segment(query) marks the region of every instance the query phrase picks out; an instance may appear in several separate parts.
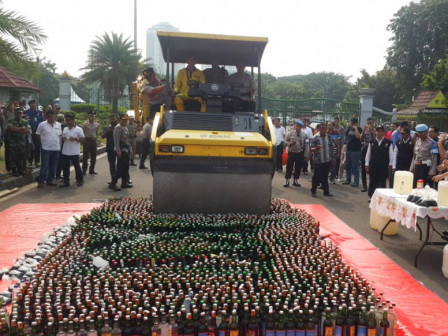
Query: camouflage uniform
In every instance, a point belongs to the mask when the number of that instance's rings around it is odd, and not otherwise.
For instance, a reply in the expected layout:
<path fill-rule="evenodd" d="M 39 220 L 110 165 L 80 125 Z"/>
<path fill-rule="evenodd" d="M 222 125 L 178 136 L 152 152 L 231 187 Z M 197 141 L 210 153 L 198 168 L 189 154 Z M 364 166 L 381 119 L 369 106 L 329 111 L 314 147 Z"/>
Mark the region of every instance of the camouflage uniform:
<path fill-rule="evenodd" d="M 23 119 L 19 119 L 13 118 L 8 121 L 7 128 L 7 132 L 9 155 L 10 167 L 14 175 L 23 173 L 23 165 L 25 160 L 27 159 L 26 154 L 26 143 L 28 134 L 16 132 L 13 131 L 9 128 L 14 127 L 27 129 L 31 129 L 30 128 L 28 121 Z"/>

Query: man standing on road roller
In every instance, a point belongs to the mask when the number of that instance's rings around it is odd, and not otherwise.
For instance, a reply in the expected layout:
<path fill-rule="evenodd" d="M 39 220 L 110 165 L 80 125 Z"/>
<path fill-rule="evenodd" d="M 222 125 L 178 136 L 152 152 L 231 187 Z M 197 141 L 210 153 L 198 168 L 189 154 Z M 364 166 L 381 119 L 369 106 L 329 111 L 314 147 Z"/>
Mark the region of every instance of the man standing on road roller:
<path fill-rule="evenodd" d="M 287 147 L 288 145 L 288 157 L 285 176 L 286 180 L 284 187 L 289 187 L 291 177 L 293 168 L 294 168 L 294 176 L 293 185 L 299 187 L 298 179 L 299 179 L 302 166 L 304 163 L 306 157 L 307 161 L 309 157 L 309 141 L 307 138 L 306 134 L 301 130 L 304 125 L 300 120 L 296 120 L 294 125 L 294 129 L 287 134 L 284 142 Z"/>

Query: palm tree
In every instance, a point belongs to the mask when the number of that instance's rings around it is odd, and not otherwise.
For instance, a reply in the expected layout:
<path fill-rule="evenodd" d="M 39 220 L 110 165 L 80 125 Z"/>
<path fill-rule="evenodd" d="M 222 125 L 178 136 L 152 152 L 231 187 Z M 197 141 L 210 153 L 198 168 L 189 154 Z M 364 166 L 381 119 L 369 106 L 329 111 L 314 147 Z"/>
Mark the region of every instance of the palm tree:
<path fill-rule="evenodd" d="M 46 38 L 41 29 L 37 24 L 33 22 L 13 11 L 10 11 L 0 8 L 0 66 L 12 62 L 16 62 L 31 61 L 31 53 L 36 47 L 44 42 Z M 1 0 L 0 1 L 0 6 L 3 5 Z"/>
<path fill-rule="evenodd" d="M 134 49 L 133 42 L 128 38 L 124 39 L 122 34 L 118 35 L 112 32 L 111 35 L 105 33 L 92 42 L 89 53 L 90 60 L 88 65 L 80 70 L 87 70 L 81 77 L 83 81 L 90 83 L 99 82 L 105 93 L 106 99 L 112 102 L 112 109 L 115 114 L 117 111 L 118 100 L 126 85 L 130 84 L 136 78 L 139 71 L 139 61 L 141 57 L 140 52 Z"/>

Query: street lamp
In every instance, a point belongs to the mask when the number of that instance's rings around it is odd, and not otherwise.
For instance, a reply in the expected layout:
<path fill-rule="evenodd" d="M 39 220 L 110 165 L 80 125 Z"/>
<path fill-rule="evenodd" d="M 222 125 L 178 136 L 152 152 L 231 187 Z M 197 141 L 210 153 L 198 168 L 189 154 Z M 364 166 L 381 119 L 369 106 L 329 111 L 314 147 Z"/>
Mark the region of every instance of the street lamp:
<path fill-rule="evenodd" d="M 34 51 L 35 55 L 36 53 L 37 65 L 37 69 L 38 71 L 37 76 L 37 80 L 36 82 L 39 89 L 40 91 L 39 82 L 40 76 L 39 63 L 40 59 L 39 58 L 42 52 L 42 49 L 40 48 L 35 48 Z M 39 106 L 39 97 L 40 99 L 39 90 L 37 93 L 37 106 Z"/>

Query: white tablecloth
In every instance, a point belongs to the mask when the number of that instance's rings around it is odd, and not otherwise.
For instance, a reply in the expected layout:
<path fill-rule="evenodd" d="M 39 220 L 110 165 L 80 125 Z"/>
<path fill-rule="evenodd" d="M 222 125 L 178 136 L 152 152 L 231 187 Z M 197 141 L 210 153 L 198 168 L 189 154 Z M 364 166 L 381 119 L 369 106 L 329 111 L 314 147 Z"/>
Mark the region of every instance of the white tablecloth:
<path fill-rule="evenodd" d="M 391 189 L 378 188 L 375 191 L 371 199 L 370 205 L 370 209 L 377 211 L 381 215 L 386 216 L 400 223 L 410 229 L 417 230 L 417 217 L 424 218 L 428 216 L 431 218 L 444 218 L 448 221 L 448 207 L 422 207 L 406 200 L 408 195 L 397 194 Z"/>

